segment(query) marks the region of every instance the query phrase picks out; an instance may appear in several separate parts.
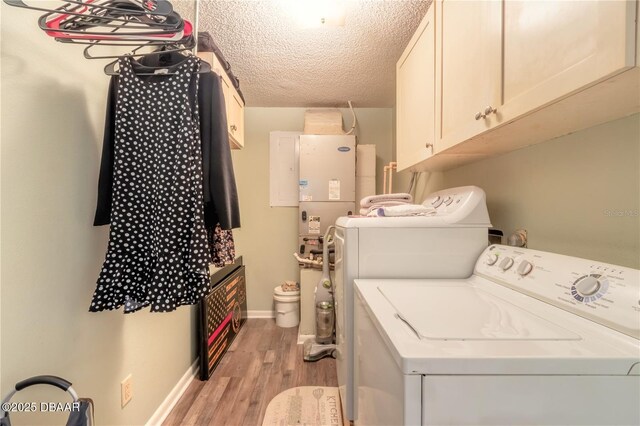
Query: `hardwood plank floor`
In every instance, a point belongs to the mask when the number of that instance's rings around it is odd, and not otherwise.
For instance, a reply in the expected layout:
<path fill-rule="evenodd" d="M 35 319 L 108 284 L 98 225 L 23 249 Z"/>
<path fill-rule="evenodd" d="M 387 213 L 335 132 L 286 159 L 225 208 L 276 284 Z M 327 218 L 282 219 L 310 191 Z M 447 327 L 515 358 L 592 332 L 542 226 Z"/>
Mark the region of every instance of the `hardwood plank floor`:
<path fill-rule="evenodd" d="M 302 358 L 303 346 L 297 344 L 297 327 L 284 329 L 276 326 L 274 319 L 249 319 L 225 355 L 209 380 L 203 382 L 196 377 L 162 425 L 233 425 L 260 426 L 269 402 L 279 393 L 292 387 L 301 386 L 337 386 L 335 359 L 328 358 L 312 363 L 305 363 Z"/>

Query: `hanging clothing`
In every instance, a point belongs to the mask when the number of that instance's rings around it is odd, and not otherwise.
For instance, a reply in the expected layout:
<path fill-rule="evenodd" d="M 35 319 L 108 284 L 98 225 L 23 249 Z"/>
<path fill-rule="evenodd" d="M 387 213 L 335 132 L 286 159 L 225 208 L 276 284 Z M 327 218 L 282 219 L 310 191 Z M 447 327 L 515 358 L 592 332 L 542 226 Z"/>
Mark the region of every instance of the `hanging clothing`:
<path fill-rule="evenodd" d="M 197 105 L 200 112 L 200 126 L 203 174 L 205 222 L 208 227 L 215 227 L 218 223 L 224 229 L 240 228 L 240 219 L 238 197 L 229 143 L 225 104 L 220 78 L 216 73 L 201 73 L 197 87 L 192 81 L 189 88 L 189 99 L 193 109 Z M 113 149 L 115 130 L 115 118 L 116 96 L 120 82 L 118 77 L 112 77 L 109 87 L 98 189 L 98 198 L 94 222 L 94 226 L 109 224 L 111 219 L 113 176 Z M 157 58 L 151 56 L 143 59 L 139 63 L 132 61 L 135 69 L 141 71 L 149 71 L 151 66 L 157 66 Z M 160 75 L 145 77 L 146 81 L 161 81 L 168 77 Z"/>
<path fill-rule="evenodd" d="M 111 224 L 108 249 L 89 311 L 116 309 L 124 305 L 125 314 L 150 305 L 152 312 L 172 311 L 179 305 L 197 303 L 209 290 L 207 233 L 204 222 L 203 201 L 203 177 L 198 104 L 189 101 L 190 86 L 198 87 L 200 59 L 190 56 L 172 70 L 173 75 L 164 77 L 161 81 L 144 81 L 135 74 L 130 57 L 119 58 L 120 78 L 115 99 L 115 122 L 112 152 L 113 156 Z"/>
<path fill-rule="evenodd" d="M 209 251 L 211 262 L 215 267 L 222 267 L 232 263 L 235 261 L 235 246 L 232 231 L 222 229 L 218 223 L 215 227 L 207 227 Z"/>

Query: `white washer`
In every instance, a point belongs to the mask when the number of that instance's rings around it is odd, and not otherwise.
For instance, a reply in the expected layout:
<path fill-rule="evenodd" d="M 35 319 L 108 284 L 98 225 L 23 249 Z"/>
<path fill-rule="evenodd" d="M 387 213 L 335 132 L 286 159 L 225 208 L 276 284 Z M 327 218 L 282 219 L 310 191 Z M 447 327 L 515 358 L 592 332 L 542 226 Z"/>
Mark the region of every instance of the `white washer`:
<path fill-rule="evenodd" d="M 356 280 L 356 381 L 358 388 L 358 424 L 379 425 L 557 424 L 640 424 L 640 271 L 562 255 L 497 245 L 489 247 L 477 262 L 473 277 L 460 280 Z"/>
<path fill-rule="evenodd" d="M 353 281 L 357 278 L 465 278 L 471 276 L 477 256 L 487 247 L 489 222 L 484 190 L 474 186 L 466 186 L 439 191 L 428 196 L 423 204 L 437 208 L 434 216 L 406 217 L 341 217 L 336 221 L 335 246 L 335 294 L 336 318 L 337 370 L 343 413 L 350 421 L 357 418 L 357 398 L 354 380 L 353 329 L 353 308 L 354 304 Z"/>

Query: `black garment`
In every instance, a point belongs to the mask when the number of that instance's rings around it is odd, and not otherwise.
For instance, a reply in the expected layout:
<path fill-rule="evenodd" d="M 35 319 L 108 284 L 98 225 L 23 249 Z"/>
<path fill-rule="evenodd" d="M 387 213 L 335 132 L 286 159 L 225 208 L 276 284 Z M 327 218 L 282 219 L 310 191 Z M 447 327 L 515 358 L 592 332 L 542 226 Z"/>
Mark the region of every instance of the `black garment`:
<path fill-rule="evenodd" d="M 174 311 L 177 306 L 197 303 L 209 291 L 209 255 L 202 200 L 203 195 L 202 155 L 199 134 L 199 112 L 189 99 L 189 87 L 193 80 L 197 89 L 200 60 L 192 56 L 175 68 L 174 74 L 158 82 L 143 81 L 134 72 L 129 57 L 119 59 L 121 78 L 116 95 L 113 153 L 113 195 L 108 249 L 89 311 L 113 310 L 124 305 L 125 313 L 133 312 L 147 306 L 154 312 Z"/>
<path fill-rule="evenodd" d="M 238 198 L 229 144 L 225 104 L 220 77 L 211 71 L 200 75 L 198 86 L 192 81 L 189 88 L 189 101 L 194 108 L 196 97 L 200 116 L 200 128 L 202 159 L 205 212 L 205 219 L 207 227 L 215 227 L 218 222 L 223 229 L 240 228 L 240 220 Z M 98 186 L 98 198 L 94 226 L 109 224 L 111 217 L 113 174 L 113 148 L 115 129 L 115 118 L 116 96 L 120 78 L 113 76 L 110 82 L 106 113 L 101 165 Z M 142 59 L 143 65 L 134 63 L 135 69 L 144 69 L 144 65 L 155 66 L 152 56 Z M 171 76 L 146 76 L 142 79 L 150 82 L 163 80 Z"/>

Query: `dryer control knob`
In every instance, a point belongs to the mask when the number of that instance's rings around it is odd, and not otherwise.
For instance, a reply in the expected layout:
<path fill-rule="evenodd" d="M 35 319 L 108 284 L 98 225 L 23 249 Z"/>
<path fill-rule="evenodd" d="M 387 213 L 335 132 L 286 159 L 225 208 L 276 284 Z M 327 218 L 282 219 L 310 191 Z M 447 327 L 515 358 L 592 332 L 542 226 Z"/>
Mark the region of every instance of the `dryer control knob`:
<path fill-rule="evenodd" d="M 491 266 L 492 265 L 493 265 L 497 262 L 498 258 L 499 258 L 497 254 L 489 254 L 486 259 L 486 263 Z"/>
<path fill-rule="evenodd" d="M 451 197 L 447 197 L 444 201 L 445 205 L 449 206 L 450 205 L 453 203 L 453 198 Z"/>
<path fill-rule="evenodd" d="M 524 259 L 519 265 L 517 271 L 519 275 L 524 276 L 528 275 L 532 270 L 534 265 Z"/>
<path fill-rule="evenodd" d="M 505 271 L 509 269 L 513 266 L 514 262 L 514 260 L 513 259 L 509 257 L 505 257 L 501 262 L 499 266 Z"/>
<path fill-rule="evenodd" d="M 595 294 L 600 288 L 601 284 L 599 280 L 599 276 L 593 274 L 580 279 L 574 284 L 577 290 L 581 295 L 588 296 Z"/>
<path fill-rule="evenodd" d="M 439 207 L 442 203 L 442 197 L 438 196 L 436 196 L 436 197 L 431 203 L 434 208 L 435 208 Z"/>

